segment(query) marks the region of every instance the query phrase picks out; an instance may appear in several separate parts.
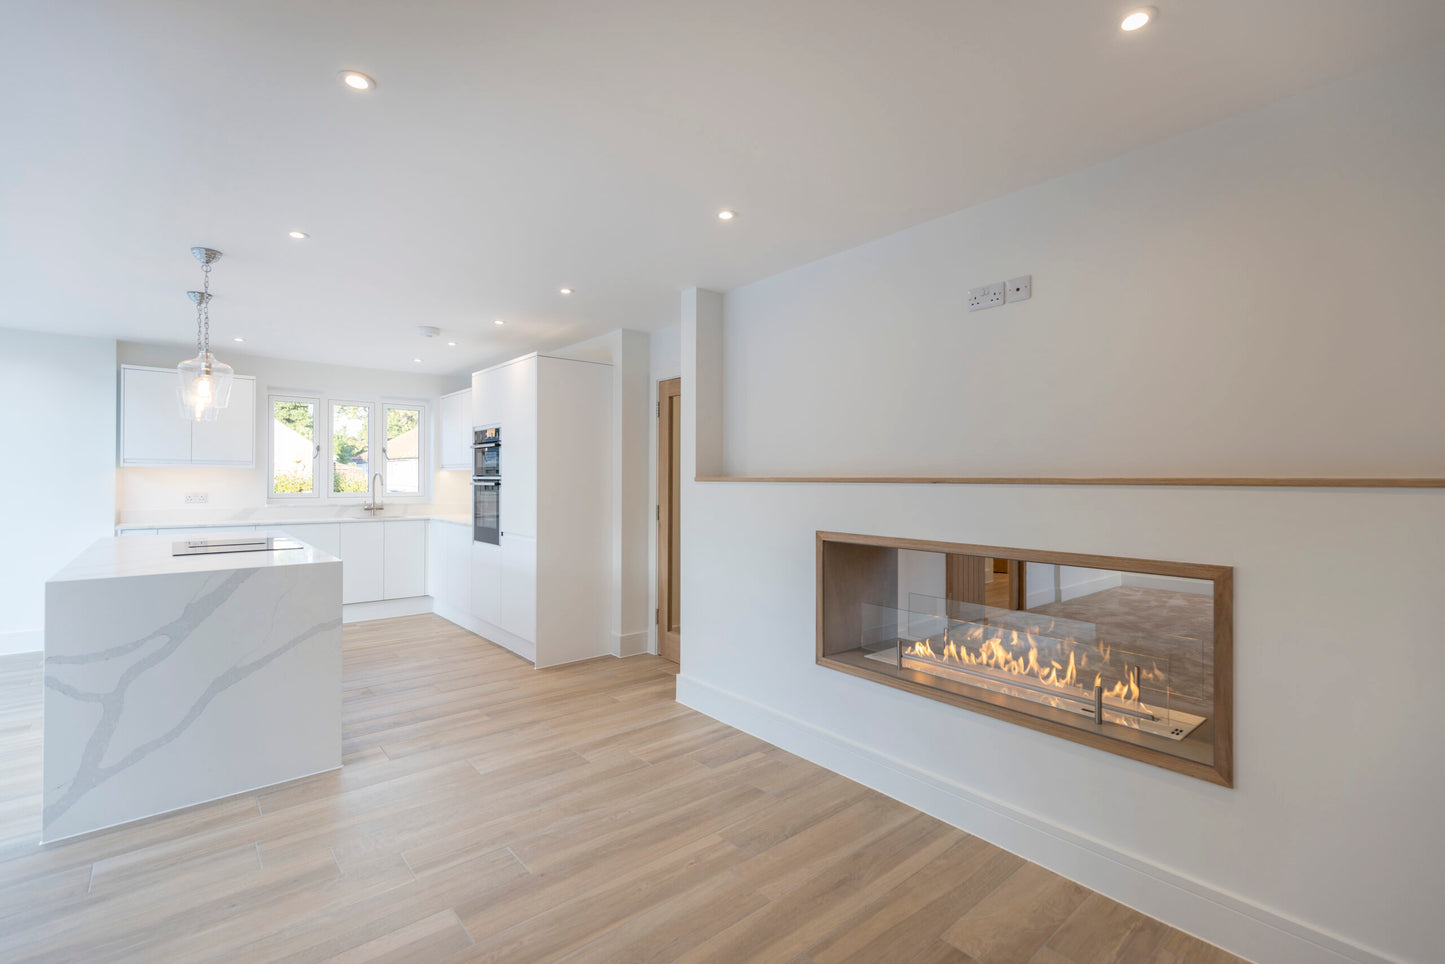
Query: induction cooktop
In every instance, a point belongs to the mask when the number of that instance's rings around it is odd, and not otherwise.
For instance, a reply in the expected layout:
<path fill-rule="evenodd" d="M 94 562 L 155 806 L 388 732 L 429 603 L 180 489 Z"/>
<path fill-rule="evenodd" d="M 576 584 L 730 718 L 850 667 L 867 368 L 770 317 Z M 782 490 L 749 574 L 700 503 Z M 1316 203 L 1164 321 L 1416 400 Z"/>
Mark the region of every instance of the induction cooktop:
<path fill-rule="evenodd" d="M 224 553 L 302 549 L 304 544 L 291 539 L 278 537 L 233 537 L 224 538 L 180 541 L 173 543 L 172 556 L 179 556 Z"/>

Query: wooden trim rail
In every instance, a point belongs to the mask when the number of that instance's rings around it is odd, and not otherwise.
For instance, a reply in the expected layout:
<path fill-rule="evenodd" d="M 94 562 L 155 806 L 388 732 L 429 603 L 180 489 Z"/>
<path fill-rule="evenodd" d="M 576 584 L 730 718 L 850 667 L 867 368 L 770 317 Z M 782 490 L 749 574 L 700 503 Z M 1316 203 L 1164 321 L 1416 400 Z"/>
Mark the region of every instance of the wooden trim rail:
<path fill-rule="evenodd" d="M 694 482 L 755 483 L 930 484 L 935 485 L 1024 485 L 1047 486 L 1080 485 L 1100 486 L 1249 487 L 1344 488 L 1445 488 L 1445 478 L 1419 477 L 1074 477 L 944 477 L 880 476 L 696 476 Z"/>

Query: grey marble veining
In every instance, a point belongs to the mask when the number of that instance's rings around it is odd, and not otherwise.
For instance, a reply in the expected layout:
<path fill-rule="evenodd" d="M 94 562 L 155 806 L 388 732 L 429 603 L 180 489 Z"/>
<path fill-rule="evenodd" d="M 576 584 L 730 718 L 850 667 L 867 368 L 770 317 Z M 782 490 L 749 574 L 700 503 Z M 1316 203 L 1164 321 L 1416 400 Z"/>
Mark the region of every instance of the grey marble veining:
<path fill-rule="evenodd" d="M 328 556 L 245 566 L 247 553 L 230 557 L 243 567 L 223 570 L 176 565 L 175 571 L 90 579 L 60 579 L 47 584 L 43 823 L 45 840 L 57 839 L 340 766 L 340 563 Z M 171 542 L 170 537 L 128 537 L 126 542 Z"/>

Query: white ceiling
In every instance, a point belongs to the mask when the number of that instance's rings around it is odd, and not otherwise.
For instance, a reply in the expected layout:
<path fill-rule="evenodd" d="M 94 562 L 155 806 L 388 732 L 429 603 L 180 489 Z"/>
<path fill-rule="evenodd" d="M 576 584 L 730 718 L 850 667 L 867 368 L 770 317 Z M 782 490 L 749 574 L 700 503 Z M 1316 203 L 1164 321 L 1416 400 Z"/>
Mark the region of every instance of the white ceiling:
<path fill-rule="evenodd" d="M 1128 4 L 1105 0 L 590 0 L 493 0 L 489 2 L 116 0 L 6 4 L 0 67 L 0 325 L 182 344 L 193 336 L 188 290 L 200 282 L 189 245 L 221 248 L 212 312 L 219 355 L 243 334 L 246 352 L 365 366 L 457 373 L 531 349 L 558 347 L 620 326 L 652 331 L 676 322 L 679 290 L 695 284 L 724 291 L 919 222 L 986 200 L 1445 39 L 1445 4 L 1435 0 L 1160 0 L 1157 22 L 1133 35 L 1116 27 Z M 337 81 L 340 68 L 363 69 L 380 82 L 371 94 L 350 93 Z M 413 332 L 418 323 L 442 326 L 446 337 L 428 342 Z M 725 225 L 714 214 L 725 206 L 741 213 Z M 304 243 L 286 238 L 292 227 L 312 233 Z"/>

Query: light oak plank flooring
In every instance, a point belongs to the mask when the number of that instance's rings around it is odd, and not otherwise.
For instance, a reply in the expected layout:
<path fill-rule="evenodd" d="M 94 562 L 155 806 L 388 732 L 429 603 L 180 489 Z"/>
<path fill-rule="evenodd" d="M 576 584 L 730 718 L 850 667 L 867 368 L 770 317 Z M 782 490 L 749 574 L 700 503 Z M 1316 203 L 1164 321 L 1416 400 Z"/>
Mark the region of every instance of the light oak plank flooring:
<path fill-rule="evenodd" d="M 48 847 L 39 848 L 41 671 L 38 656 L 0 657 L 0 961 L 382 961 L 613 962 L 914 962 L 918 964 L 1231 964 L 1240 960 L 978 839 L 675 703 L 673 665 L 656 657 L 599 660 L 543 671 L 435 616 L 418 616 L 345 627 L 344 769 Z"/>

